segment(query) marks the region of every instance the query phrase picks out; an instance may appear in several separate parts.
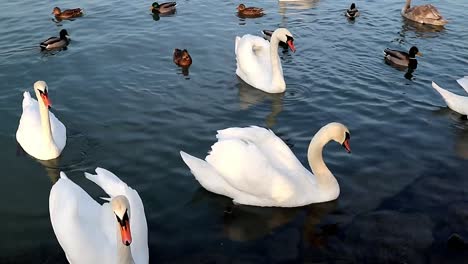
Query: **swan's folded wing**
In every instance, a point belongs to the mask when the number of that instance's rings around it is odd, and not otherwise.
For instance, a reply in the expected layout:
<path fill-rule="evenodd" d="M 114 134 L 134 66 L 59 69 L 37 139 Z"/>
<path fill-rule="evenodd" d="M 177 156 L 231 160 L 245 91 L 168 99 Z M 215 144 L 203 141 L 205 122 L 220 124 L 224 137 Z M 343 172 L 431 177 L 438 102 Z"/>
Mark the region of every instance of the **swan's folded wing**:
<path fill-rule="evenodd" d="M 466 76 L 457 80 L 458 84 L 463 87 L 463 88 L 468 94 L 468 76 Z"/>
<path fill-rule="evenodd" d="M 212 146 L 212 151 L 206 158 L 207 162 L 213 166 L 230 186 L 240 191 L 251 195 L 261 199 L 272 199 L 278 202 L 284 201 L 290 198 L 294 193 L 294 184 L 289 177 L 285 177 L 276 167 L 272 166 L 271 162 L 255 144 L 246 140 L 234 139 L 228 139 L 219 141 Z"/>
<path fill-rule="evenodd" d="M 113 256 L 116 248 L 115 229 L 108 225 L 102 225 L 109 212 L 88 195 L 83 189 L 67 178 L 65 174 L 61 171 L 61 178 L 51 188 L 49 199 L 49 208 L 51 221 L 54 232 L 70 263 L 96 263 L 96 261 L 101 261 L 101 263 L 110 263 L 113 259 L 106 261 L 107 256 Z M 110 233 L 115 234 L 112 240 Z"/>
<path fill-rule="evenodd" d="M 241 38 L 236 40 L 236 56 L 238 67 L 246 76 L 254 76 L 258 79 L 260 83 L 264 81 L 260 80 L 269 76 L 271 77 L 270 48 L 269 42 L 262 38 L 257 36 L 249 35 L 245 35 Z"/>
<path fill-rule="evenodd" d="M 112 197 L 123 195 L 129 200 L 131 213 L 130 214 L 130 222 L 132 233 L 132 239 L 131 248 L 135 263 L 148 263 L 149 256 L 147 223 L 143 203 L 138 193 L 124 182 L 119 179 L 114 173 L 102 168 L 96 168 L 96 175 L 85 173 L 86 178 L 94 182 L 98 185 L 108 194 Z"/>
<path fill-rule="evenodd" d="M 217 136 L 218 140 L 231 139 L 236 139 L 249 141 L 255 144 L 261 151 L 271 162 L 271 163 L 279 166 L 285 168 L 290 171 L 294 171 L 298 169 L 305 169 L 288 146 L 284 142 L 283 140 L 274 134 L 274 132 L 268 129 L 256 126 L 249 126 L 251 127 L 241 128 L 235 127 L 217 131 Z"/>

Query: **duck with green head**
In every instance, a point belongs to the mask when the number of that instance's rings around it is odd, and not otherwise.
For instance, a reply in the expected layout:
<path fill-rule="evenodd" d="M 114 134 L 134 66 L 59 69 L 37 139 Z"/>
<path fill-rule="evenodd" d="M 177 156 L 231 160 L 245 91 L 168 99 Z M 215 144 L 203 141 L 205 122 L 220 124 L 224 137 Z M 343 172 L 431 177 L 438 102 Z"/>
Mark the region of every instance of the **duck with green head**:
<path fill-rule="evenodd" d="M 414 46 L 410 48 L 408 53 L 403 51 L 389 49 L 385 49 L 384 52 L 386 61 L 390 62 L 396 65 L 404 67 L 407 67 L 411 69 L 416 69 L 417 67 L 417 63 L 418 63 L 415 57 L 416 56 L 422 56 L 422 53 L 420 53 L 417 47 L 415 46 Z"/>
<path fill-rule="evenodd" d="M 176 10 L 176 2 L 167 2 L 159 4 L 158 2 L 154 2 L 151 6 L 150 9 L 153 13 L 158 14 L 170 14 L 175 12 Z"/>

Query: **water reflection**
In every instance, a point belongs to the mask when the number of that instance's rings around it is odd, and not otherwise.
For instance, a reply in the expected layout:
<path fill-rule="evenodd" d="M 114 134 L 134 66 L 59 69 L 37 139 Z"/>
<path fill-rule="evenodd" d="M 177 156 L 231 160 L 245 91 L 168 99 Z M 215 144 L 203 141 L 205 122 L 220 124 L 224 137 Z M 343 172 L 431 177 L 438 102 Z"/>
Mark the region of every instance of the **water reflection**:
<path fill-rule="evenodd" d="M 274 94 L 267 93 L 260 90 L 252 87 L 243 81 L 242 79 L 238 78 L 239 82 L 239 105 L 241 110 L 246 110 L 253 106 L 261 103 L 265 100 L 269 100 L 271 104 L 271 112 L 266 117 L 265 122 L 268 128 L 272 128 L 276 123 L 276 119 L 277 115 L 283 111 L 283 103 L 284 93 Z"/>
<path fill-rule="evenodd" d="M 320 0 L 292 0 L 288 1 L 279 1 L 279 5 L 280 9 L 279 10 L 280 14 L 285 14 L 287 9 L 292 9 L 299 10 L 310 9 L 316 7 L 316 6 Z"/>
<path fill-rule="evenodd" d="M 61 156 L 58 157 L 58 158 L 50 160 L 36 160 L 44 166 L 44 168 L 52 183 L 53 184 L 54 184 L 58 181 L 60 173 L 60 167 L 59 167 Z"/>
<path fill-rule="evenodd" d="M 453 111 L 447 107 L 443 107 L 433 111 L 433 115 L 447 117 L 454 121 L 454 135 L 455 133 L 454 142 L 454 149 L 457 156 L 463 159 L 468 159 L 468 120 L 465 119 L 465 117 Z"/>
<path fill-rule="evenodd" d="M 319 225 L 325 217 L 336 208 L 337 202 L 334 201 L 325 203 L 315 204 L 303 207 L 289 208 L 265 207 L 259 207 L 239 205 L 235 206 L 227 213 L 225 213 L 223 224 L 224 226 L 223 230 L 226 236 L 235 241 L 246 241 L 255 240 L 263 237 L 275 232 L 276 229 L 296 220 L 303 222 L 304 230 L 304 238 L 312 245 L 318 247 L 324 246 L 327 242 L 327 238 L 337 233 L 337 228 L 336 224 L 330 224 L 319 227 Z"/>
<path fill-rule="evenodd" d="M 173 16 L 176 12 L 176 10 L 171 11 L 173 12 L 161 14 L 157 13 L 153 13 L 151 14 L 154 21 L 159 21 L 161 17 L 168 17 Z"/>
<path fill-rule="evenodd" d="M 440 32 L 444 32 L 445 28 L 445 27 L 441 26 L 437 26 L 418 23 L 407 19 L 406 18 L 402 18 L 402 27 L 400 33 L 401 38 L 405 38 L 407 32 L 414 32 L 417 38 L 431 38 L 438 37 Z"/>
<path fill-rule="evenodd" d="M 416 68 L 412 68 L 399 65 L 391 62 L 386 59 L 384 59 L 385 63 L 400 71 L 405 72 L 403 76 L 407 79 L 411 81 L 412 81 L 414 76 L 413 74 Z"/>

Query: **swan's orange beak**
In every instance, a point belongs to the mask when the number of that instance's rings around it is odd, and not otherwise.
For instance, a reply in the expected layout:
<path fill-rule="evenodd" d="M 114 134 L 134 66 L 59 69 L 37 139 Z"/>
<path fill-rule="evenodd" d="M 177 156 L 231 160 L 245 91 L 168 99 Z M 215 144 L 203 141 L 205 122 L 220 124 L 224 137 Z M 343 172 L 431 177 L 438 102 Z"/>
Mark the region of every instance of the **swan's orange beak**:
<path fill-rule="evenodd" d="M 345 140 L 342 145 L 346 150 L 348 153 L 351 153 L 351 150 L 349 142 L 349 138 L 345 139 Z"/>
<path fill-rule="evenodd" d="M 127 218 L 124 223 L 125 224 L 120 226 L 120 227 L 122 242 L 124 245 L 128 246 L 131 244 L 132 240 L 130 226 L 129 220 Z"/>
<path fill-rule="evenodd" d="M 46 93 L 42 93 L 40 94 L 43 101 L 46 107 L 49 109 L 52 104 L 51 103 L 50 99 L 49 99 L 47 94 Z"/>
<path fill-rule="evenodd" d="M 292 52 L 295 52 L 296 50 L 294 45 L 293 40 L 288 40 L 287 43 Z"/>

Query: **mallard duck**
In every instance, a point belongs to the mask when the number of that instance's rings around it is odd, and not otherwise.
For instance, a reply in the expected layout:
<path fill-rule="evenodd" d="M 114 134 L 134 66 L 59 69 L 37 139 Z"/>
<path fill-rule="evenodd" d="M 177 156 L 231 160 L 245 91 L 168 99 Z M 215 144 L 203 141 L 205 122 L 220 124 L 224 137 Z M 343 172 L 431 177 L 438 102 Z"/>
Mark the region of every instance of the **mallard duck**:
<path fill-rule="evenodd" d="M 388 61 L 399 66 L 408 67 L 412 69 L 416 69 L 417 67 L 417 61 L 415 57 L 417 55 L 422 57 L 422 53 L 420 53 L 417 47 L 414 46 L 410 48 L 408 54 L 407 52 L 389 49 L 384 49 L 385 59 Z"/>
<path fill-rule="evenodd" d="M 345 15 L 349 18 L 354 19 L 354 18 L 359 16 L 360 15 L 358 10 L 355 5 L 355 3 L 352 3 L 349 9 L 346 10 Z"/>
<path fill-rule="evenodd" d="M 268 40 L 269 42 L 271 39 L 271 37 L 274 31 L 270 30 L 262 30 L 263 36 L 264 34 L 264 39 Z M 284 49 L 289 49 L 289 48 L 288 44 L 282 41 L 279 41 L 279 46 L 280 46 Z"/>
<path fill-rule="evenodd" d="M 81 8 L 69 9 L 67 9 L 63 11 L 58 7 L 54 7 L 53 12 L 51 12 L 55 15 L 56 19 L 60 19 L 60 20 L 64 19 L 68 19 L 82 16 L 83 15 L 82 10 Z"/>
<path fill-rule="evenodd" d="M 260 17 L 264 15 L 263 10 L 263 8 L 253 7 L 247 7 L 243 4 L 239 4 L 238 8 L 237 6 L 238 13 L 240 16 L 251 17 Z"/>
<path fill-rule="evenodd" d="M 166 14 L 175 12 L 176 8 L 176 2 L 167 2 L 159 4 L 158 2 L 154 2 L 150 8 L 150 9 L 153 13 L 160 14 Z"/>
<path fill-rule="evenodd" d="M 187 67 L 191 65 L 192 64 L 192 60 L 190 55 L 186 49 L 182 50 L 176 48 L 174 51 L 173 58 L 174 63 L 179 66 L 183 67 Z"/>
<path fill-rule="evenodd" d="M 69 43 L 70 42 L 67 30 L 63 29 L 59 32 L 60 36 L 58 37 L 52 37 L 40 43 L 41 50 L 48 50 L 61 49 L 66 47 Z"/>
<path fill-rule="evenodd" d="M 436 7 L 430 4 L 418 6 L 410 7 L 411 3 L 411 0 L 406 0 L 406 3 L 402 10 L 401 14 L 406 18 L 413 21 L 424 24 L 436 25 L 440 26 L 444 25 L 448 23 L 448 21 L 443 19 Z"/>

